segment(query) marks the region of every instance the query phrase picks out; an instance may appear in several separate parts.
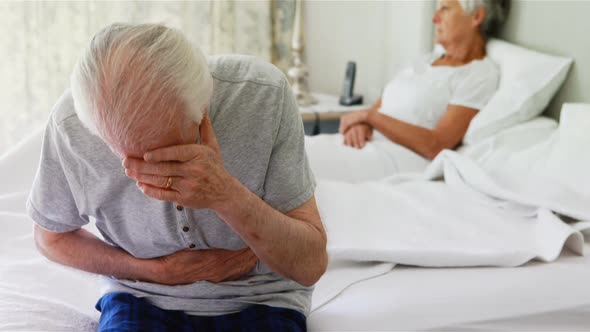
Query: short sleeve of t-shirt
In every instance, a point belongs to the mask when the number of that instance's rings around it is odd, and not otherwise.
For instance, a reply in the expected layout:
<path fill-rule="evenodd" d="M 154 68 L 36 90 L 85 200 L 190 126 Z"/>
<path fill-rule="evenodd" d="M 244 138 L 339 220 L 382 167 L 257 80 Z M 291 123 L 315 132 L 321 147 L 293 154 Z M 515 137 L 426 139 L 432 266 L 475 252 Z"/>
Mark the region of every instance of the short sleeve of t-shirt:
<path fill-rule="evenodd" d="M 449 105 L 457 105 L 480 110 L 486 105 L 497 89 L 499 78 L 499 74 L 497 68 L 489 59 L 485 59 L 467 66 L 456 72 L 452 80 L 452 93 Z"/>
<path fill-rule="evenodd" d="M 281 212 L 287 212 L 300 206 L 312 197 L 316 183 L 305 152 L 303 124 L 296 101 L 286 80 L 283 83 L 280 121 L 274 142 L 270 158 L 264 186 L 264 200 Z"/>
<path fill-rule="evenodd" d="M 88 223 L 88 217 L 80 215 L 73 192 L 83 193 L 78 181 L 73 172 L 69 172 L 66 161 L 68 157 L 64 156 L 65 140 L 59 129 L 59 125 L 52 114 L 45 130 L 39 167 L 26 205 L 28 214 L 40 226 L 50 231 L 57 232 L 66 232 L 76 230 Z"/>

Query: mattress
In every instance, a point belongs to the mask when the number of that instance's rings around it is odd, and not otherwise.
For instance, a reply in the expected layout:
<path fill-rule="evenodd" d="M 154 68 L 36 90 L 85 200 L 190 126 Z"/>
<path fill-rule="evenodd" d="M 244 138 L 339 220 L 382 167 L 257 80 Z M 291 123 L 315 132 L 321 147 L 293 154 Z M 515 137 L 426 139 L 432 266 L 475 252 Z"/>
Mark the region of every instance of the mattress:
<path fill-rule="evenodd" d="M 549 264 L 534 262 L 515 268 L 484 267 L 480 268 L 425 268 L 405 266 L 397 266 L 389 273 L 351 285 L 329 303 L 316 309 L 309 317 L 308 326 L 311 331 L 372 331 L 429 330 L 471 331 L 484 330 L 529 330 L 533 331 L 550 330 L 571 331 L 590 330 L 590 256 L 590 244 L 586 242 L 583 257 L 564 251 L 558 260 Z"/>
<path fill-rule="evenodd" d="M 424 268 L 398 265 L 389 272 L 377 277 L 352 284 L 330 301 L 312 312 L 308 320 L 309 331 L 379 331 L 424 330 L 473 331 L 484 330 L 577 331 L 590 330 L 590 256 L 590 244 L 586 242 L 583 257 L 564 251 L 559 259 L 551 263 L 531 262 L 521 267 L 509 268 L 486 267 L 478 268 Z M 47 330 L 93 331 L 99 314 L 93 307 L 99 295 L 98 283 L 95 276 L 51 263 L 36 252 L 30 231 L 32 224 L 28 218 L 5 214 L 0 216 L 1 238 L 0 253 L 0 312 L 0 331 L 29 331 L 43 323 Z M 9 324 L 19 320 L 20 328 Z"/>

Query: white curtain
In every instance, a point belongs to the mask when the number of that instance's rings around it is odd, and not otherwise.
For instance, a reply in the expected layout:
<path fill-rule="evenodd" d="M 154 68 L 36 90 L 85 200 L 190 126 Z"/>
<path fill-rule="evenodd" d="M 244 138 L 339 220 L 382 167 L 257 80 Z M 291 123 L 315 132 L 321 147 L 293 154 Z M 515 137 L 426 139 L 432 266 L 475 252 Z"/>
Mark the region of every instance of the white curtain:
<path fill-rule="evenodd" d="M 290 33 L 289 29 L 275 30 L 283 25 L 290 26 L 289 19 L 292 0 L 287 1 L 277 0 L 278 5 L 270 0 L 242 1 L 227 0 L 223 1 L 166 1 L 158 2 L 136 1 L 66 1 L 0 2 L 0 80 L 0 155 L 29 133 L 45 124 L 53 104 L 68 86 L 70 73 L 77 59 L 94 34 L 104 26 L 114 22 L 129 22 L 134 23 L 155 22 L 181 29 L 192 43 L 199 46 L 207 54 L 230 53 L 251 54 L 280 64 L 283 69 L 288 62 L 283 41 L 287 39 L 284 35 Z M 275 38 L 280 44 L 275 45 Z"/>

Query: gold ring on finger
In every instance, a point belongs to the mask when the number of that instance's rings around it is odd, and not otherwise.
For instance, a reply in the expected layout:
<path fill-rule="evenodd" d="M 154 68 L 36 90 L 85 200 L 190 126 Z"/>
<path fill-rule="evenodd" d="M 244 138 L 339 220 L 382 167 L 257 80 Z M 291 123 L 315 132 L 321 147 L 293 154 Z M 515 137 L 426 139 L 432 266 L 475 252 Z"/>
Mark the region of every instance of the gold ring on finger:
<path fill-rule="evenodd" d="M 165 188 L 166 189 L 170 189 L 172 185 L 173 180 L 172 176 L 169 176 L 166 183 Z"/>

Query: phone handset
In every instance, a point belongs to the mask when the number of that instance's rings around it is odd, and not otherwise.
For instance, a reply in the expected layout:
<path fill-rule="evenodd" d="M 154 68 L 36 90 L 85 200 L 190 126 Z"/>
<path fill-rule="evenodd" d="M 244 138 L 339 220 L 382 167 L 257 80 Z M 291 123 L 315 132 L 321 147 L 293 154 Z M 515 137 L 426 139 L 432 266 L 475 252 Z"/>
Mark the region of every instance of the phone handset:
<path fill-rule="evenodd" d="M 356 63 L 350 60 L 347 64 L 345 74 L 342 93 L 339 102 L 342 105 L 350 106 L 351 105 L 362 104 L 362 95 L 354 95 L 353 91 L 354 87 L 356 72 Z"/>

